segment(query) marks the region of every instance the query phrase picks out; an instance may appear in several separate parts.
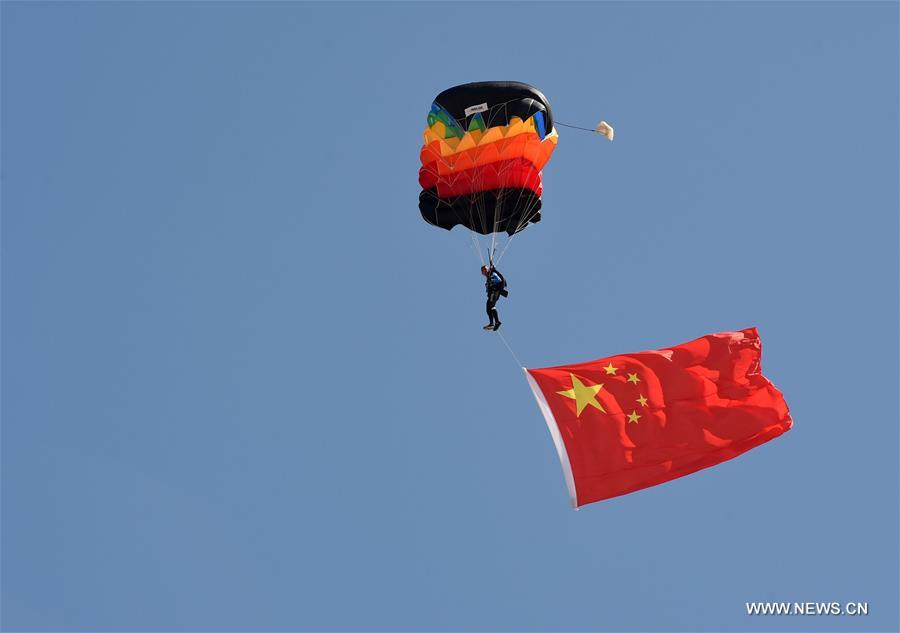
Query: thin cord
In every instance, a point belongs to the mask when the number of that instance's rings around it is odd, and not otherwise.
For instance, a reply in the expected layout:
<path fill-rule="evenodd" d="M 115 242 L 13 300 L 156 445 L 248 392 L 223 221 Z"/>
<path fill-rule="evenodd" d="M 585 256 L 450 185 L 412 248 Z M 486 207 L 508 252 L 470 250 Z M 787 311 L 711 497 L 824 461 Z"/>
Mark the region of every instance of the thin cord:
<path fill-rule="evenodd" d="M 476 237 L 475 236 L 475 232 L 470 230 L 470 234 L 472 238 L 473 246 L 474 249 L 481 262 L 484 267 L 485 263 L 483 256 L 481 252 L 481 247 Z"/>
<path fill-rule="evenodd" d="M 517 226 L 516 231 L 507 239 L 501 252 L 497 259 L 498 264 L 509 247 L 513 238 L 524 229 L 533 218 L 537 215 L 540 210 L 535 203 L 536 210 L 529 213 L 528 218 L 523 218 Z"/>
<path fill-rule="evenodd" d="M 497 333 L 504 344 L 512 356 L 519 369 L 524 368 L 524 366 L 519 360 L 515 353 L 501 333 L 500 333 L 498 329 Z"/>
<path fill-rule="evenodd" d="M 600 133 L 596 129 L 577 126 L 571 125 L 554 120 L 554 126 L 558 125 L 564 127 L 586 131 L 594 133 Z"/>

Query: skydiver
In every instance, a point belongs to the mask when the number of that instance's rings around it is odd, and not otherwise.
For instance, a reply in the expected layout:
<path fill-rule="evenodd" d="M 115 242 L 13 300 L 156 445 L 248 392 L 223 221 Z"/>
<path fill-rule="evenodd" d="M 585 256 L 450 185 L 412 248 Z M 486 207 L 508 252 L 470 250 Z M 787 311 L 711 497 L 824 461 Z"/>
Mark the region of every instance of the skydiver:
<path fill-rule="evenodd" d="M 483 327 L 484 330 L 489 330 L 496 331 L 500 328 L 501 322 L 495 306 L 500 296 L 509 296 L 506 287 L 506 281 L 502 274 L 492 264 L 489 266 L 485 265 L 481 267 L 481 273 L 486 279 L 485 285 L 487 294 L 486 310 L 490 320 L 489 324 Z"/>

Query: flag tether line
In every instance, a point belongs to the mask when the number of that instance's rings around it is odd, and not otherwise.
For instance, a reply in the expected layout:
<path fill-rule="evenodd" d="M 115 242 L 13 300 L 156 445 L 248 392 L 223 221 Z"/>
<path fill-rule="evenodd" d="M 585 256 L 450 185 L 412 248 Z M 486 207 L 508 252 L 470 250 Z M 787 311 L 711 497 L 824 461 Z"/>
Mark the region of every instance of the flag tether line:
<path fill-rule="evenodd" d="M 504 336 L 498 331 L 496 332 L 516 363 L 521 370 L 524 366 L 518 358 L 513 350 L 506 340 Z"/>

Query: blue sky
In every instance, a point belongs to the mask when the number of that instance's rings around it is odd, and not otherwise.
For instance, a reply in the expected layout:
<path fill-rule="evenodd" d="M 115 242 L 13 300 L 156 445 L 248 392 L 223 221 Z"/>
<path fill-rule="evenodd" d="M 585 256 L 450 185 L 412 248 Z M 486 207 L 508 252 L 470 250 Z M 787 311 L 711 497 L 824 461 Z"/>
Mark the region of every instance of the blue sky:
<path fill-rule="evenodd" d="M 2 629 L 12 631 L 192 631 L 261 630 L 878 631 L 898 628 L 898 5 L 894 3 L 532 3 L 474 4 L 2 3 Z M 572 512 L 550 436 L 517 365 L 498 337 L 483 332 L 483 286 L 467 233 L 430 228 L 417 214 L 418 150 L 431 98 L 449 85 L 488 78 L 535 83 L 550 98 L 557 120 L 592 127 L 601 117 L 616 127 L 615 143 L 565 128 L 544 177 L 544 221 L 519 235 L 502 261 L 511 296 L 500 305 L 506 339 L 526 366 L 547 366 L 680 343 L 710 332 L 758 326 L 764 341 L 763 371 L 784 391 L 796 423 L 791 433 L 729 462 L 674 482 Z M 869 601 L 869 617 L 747 617 L 745 601 Z"/>

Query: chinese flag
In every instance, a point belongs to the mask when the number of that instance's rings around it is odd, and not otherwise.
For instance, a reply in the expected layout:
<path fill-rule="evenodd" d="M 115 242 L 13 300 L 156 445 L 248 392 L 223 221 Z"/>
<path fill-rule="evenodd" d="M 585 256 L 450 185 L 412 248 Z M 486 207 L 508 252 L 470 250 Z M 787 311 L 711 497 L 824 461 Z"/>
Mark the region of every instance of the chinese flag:
<path fill-rule="evenodd" d="M 669 481 L 732 458 L 788 431 L 793 423 L 782 393 L 760 372 L 761 343 L 755 327 L 740 331 L 713 334 L 667 349 L 612 356 L 595 361 L 542 369 L 526 369 L 526 376 L 550 430 L 560 458 L 573 505 L 577 507 Z"/>

